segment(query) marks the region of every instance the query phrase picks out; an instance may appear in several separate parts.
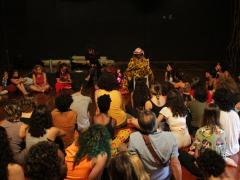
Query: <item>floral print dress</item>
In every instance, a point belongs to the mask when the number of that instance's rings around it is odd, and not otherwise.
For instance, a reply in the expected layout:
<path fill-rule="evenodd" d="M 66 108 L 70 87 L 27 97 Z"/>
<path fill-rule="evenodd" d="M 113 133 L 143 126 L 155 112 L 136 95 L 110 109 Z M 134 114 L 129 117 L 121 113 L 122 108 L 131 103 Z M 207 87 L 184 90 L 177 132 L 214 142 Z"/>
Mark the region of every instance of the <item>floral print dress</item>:
<path fill-rule="evenodd" d="M 224 158 L 226 157 L 225 152 L 226 154 L 226 142 L 225 133 L 223 129 L 219 128 L 217 128 L 212 132 L 211 128 L 209 126 L 205 126 L 203 127 L 198 129 L 196 134 L 195 136 L 195 140 L 191 146 L 190 149 L 190 151 L 195 151 L 197 148 L 201 154 L 206 148 L 211 149 L 215 151 L 219 154 Z"/>

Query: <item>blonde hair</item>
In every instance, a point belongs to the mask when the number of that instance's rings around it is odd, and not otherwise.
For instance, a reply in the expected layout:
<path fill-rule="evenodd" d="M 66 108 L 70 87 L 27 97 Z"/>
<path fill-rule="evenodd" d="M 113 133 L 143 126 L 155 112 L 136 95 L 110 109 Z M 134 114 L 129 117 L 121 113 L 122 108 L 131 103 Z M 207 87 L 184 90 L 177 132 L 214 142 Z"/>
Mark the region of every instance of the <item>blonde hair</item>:
<path fill-rule="evenodd" d="M 150 180 L 149 174 L 146 172 L 144 168 L 141 160 L 137 154 L 131 154 L 133 155 L 129 155 L 130 159 L 131 162 L 135 172 L 138 178 L 138 180 Z"/>

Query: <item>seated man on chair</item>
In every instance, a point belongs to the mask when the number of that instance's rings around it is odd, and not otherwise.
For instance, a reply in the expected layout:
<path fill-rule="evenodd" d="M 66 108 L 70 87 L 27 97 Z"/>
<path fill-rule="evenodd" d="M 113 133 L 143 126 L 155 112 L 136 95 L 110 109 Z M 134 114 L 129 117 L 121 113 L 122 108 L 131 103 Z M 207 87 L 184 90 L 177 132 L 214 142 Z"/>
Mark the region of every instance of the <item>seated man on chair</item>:
<path fill-rule="evenodd" d="M 128 88 L 128 83 L 134 79 L 144 78 L 146 77 L 151 79 L 151 80 L 153 79 L 153 75 L 152 71 L 150 67 L 149 59 L 146 59 L 144 56 L 144 51 L 140 48 L 136 48 L 133 53 L 133 57 L 131 58 L 127 68 L 124 74 L 124 80 L 123 84 L 124 88 Z"/>

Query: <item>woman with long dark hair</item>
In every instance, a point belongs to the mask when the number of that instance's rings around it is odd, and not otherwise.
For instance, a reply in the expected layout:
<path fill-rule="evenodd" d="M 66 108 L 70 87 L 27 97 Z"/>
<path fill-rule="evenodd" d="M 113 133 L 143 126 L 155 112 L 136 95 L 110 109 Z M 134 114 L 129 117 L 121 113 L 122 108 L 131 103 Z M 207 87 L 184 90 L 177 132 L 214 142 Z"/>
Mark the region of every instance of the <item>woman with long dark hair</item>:
<path fill-rule="evenodd" d="M 100 125 L 92 125 L 88 130 L 84 132 L 79 136 L 78 140 L 66 149 L 66 154 L 65 161 L 67 165 L 68 170 L 66 179 L 76 179 L 91 180 L 100 178 L 107 162 L 111 155 L 110 139 L 111 139 L 110 135 L 108 131 L 104 126 Z"/>
<path fill-rule="evenodd" d="M 131 94 L 131 107 L 127 108 L 127 113 L 128 113 L 134 117 L 137 118 L 140 111 L 144 110 L 145 106 L 145 104 L 151 97 L 149 89 L 146 84 L 144 80 L 145 79 L 139 79 L 141 80 L 137 80 L 134 91 Z"/>
<path fill-rule="evenodd" d="M 55 140 L 58 136 L 62 136 L 65 135 L 65 132 L 53 126 L 51 113 L 46 105 L 38 105 L 34 110 L 28 125 L 26 124 L 22 125 L 19 133 L 21 138 L 25 139 L 26 143 L 26 148 L 27 152 L 34 144 L 36 144 L 41 141 L 55 141 Z"/>
<path fill-rule="evenodd" d="M 162 87 L 160 83 L 156 83 L 152 85 L 150 89 L 151 97 L 152 98 L 148 100 L 145 104 L 145 110 L 150 110 L 155 113 L 156 117 L 158 117 L 160 111 L 164 106 L 166 102 L 166 97 L 162 95 Z"/>
<path fill-rule="evenodd" d="M 164 119 L 166 119 L 166 121 L 169 126 L 170 130 L 176 138 L 177 139 L 178 147 L 181 148 L 190 145 L 191 141 L 191 137 L 190 137 L 186 123 L 186 119 L 188 111 L 186 106 L 185 106 L 183 98 L 180 93 L 176 90 L 171 91 L 167 93 L 167 98 L 165 107 L 161 110 L 157 120 L 158 120 L 158 125 Z"/>
<path fill-rule="evenodd" d="M 59 68 L 56 74 L 56 82 L 55 86 L 56 90 L 57 93 L 64 89 L 71 89 L 72 87 L 72 82 L 71 77 L 68 66 L 66 65 L 68 64 L 63 63 L 59 65 Z"/>
<path fill-rule="evenodd" d="M 1 180 L 24 180 L 24 174 L 23 170 L 21 166 L 15 163 L 15 161 L 13 157 L 13 153 L 10 147 L 6 130 L 2 127 L 0 126 L 0 165 L 0 174 Z"/>

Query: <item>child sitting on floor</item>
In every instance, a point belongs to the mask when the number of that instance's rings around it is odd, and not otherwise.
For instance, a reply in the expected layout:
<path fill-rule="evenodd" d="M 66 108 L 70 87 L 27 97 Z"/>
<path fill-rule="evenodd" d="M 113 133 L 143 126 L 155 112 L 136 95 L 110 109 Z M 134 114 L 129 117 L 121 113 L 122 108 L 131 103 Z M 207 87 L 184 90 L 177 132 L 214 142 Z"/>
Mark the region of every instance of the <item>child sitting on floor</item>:
<path fill-rule="evenodd" d="M 40 65 L 36 65 L 33 70 L 32 79 L 33 77 L 33 83 L 30 87 L 30 89 L 36 92 L 43 92 L 43 93 L 49 89 L 50 87 L 47 81 L 46 73 L 43 72 L 43 67 Z"/>

